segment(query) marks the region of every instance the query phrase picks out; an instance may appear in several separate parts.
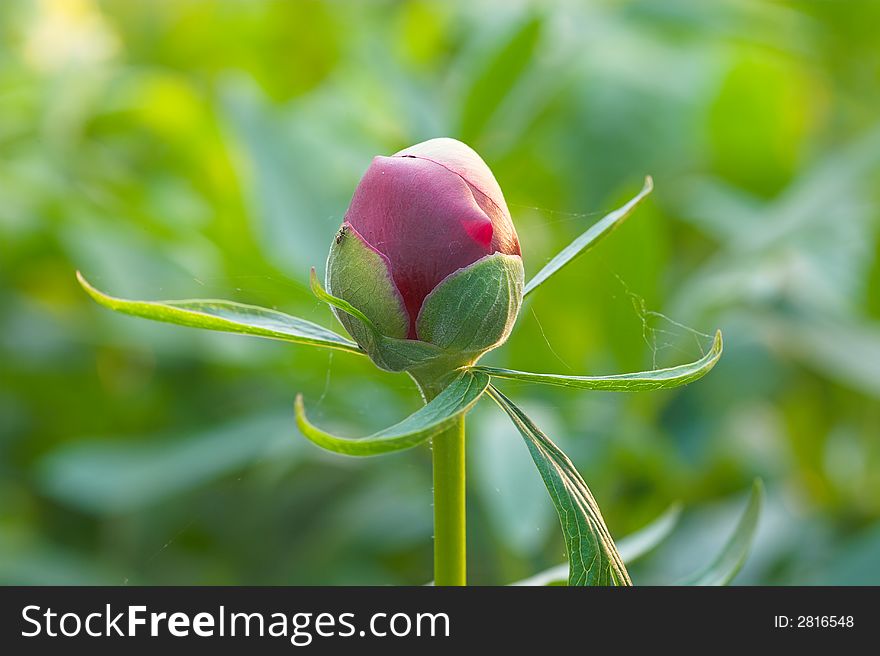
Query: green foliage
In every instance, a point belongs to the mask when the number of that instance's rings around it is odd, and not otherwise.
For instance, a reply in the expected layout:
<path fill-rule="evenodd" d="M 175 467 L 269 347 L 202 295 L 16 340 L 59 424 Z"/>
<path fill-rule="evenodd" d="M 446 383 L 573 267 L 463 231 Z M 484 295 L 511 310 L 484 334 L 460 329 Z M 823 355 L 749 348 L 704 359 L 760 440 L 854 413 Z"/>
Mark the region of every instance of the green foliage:
<path fill-rule="evenodd" d="M 390 328 L 400 333 L 406 326 L 393 324 L 396 318 L 407 318 L 384 260 L 344 226 L 334 241 L 328 261 L 328 280 L 350 298 L 344 299 L 331 295 L 320 286 L 314 267 L 311 271 L 312 292 L 351 321 L 346 324 L 373 359 L 384 365 L 397 346 L 411 353 L 421 344 L 443 350 L 466 361 L 503 341 L 509 333 L 521 304 L 523 272 L 521 258 L 498 254 L 486 257 L 448 277 L 427 297 L 418 321 L 419 334 L 432 343 L 411 342 L 385 334 Z M 507 413 L 522 434 L 559 514 L 569 553 L 569 585 L 632 585 L 629 576 L 590 490 L 567 456 L 516 406 L 493 386 L 489 394 Z M 402 422 L 362 439 L 344 439 L 313 426 L 306 417 L 301 393 L 295 403 L 297 425 L 303 434 L 319 446 L 336 453 L 358 456 L 378 455 L 411 448 L 439 436 L 457 423 L 491 385 L 486 371 L 467 367 L 450 380 L 457 368 L 451 359 L 446 368 L 426 370 L 424 361 L 408 367 L 427 404 Z M 677 386 L 700 378 L 712 368 L 722 353 L 720 330 L 709 353 L 697 363 L 664 370 L 598 378 L 566 377 L 491 369 L 503 377 L 582 388 L 633 391 Z M 211 329 L 228 328 L 231 322 L 219 324 L 212 315 L 240 305 L 221 301 L 195 301 L 150 303 L 115 299 L 98 292 L 78 274 L 78 281 L 95 300 L 113 310 L 159 320 Z M 739 569 L 744 558 L 742 539 L 747 547 L 756 522 L 757 510 L 750 530 L 743 528 L 746 538 L 738 538 L 698 580 L 713 580 L 729 569 Z M 265 329 L 253 319 L 247 324 L 246 318 L 278 315 L 270 311 L 252 307 L 247 314 L 239 309 L 234 316 L 243 318 L 233 326 L 240 332 Z M 289 325 L 310 324 L 315 334 L 321 327 L 282 314 Z M 444 481 L 437 479 L 435 463 L 435 491 Z M 454 580 L 465 583 L 464 573 Z M 305 343 L 327 345 L 313 339 Z M 371 312 L 375 318 L 370 318 L 361 307 Z M 464 511 L 463 495 L 459 511 Z"/>
<path fill-rule="evenodd" d="M 427 386 L 439 392 L 451 372 L 473 362 L 486 351 L 502 342 L 509 334 L 516 319 L 522 296 L 522 264 L 520 258 L 499 253 L 481 259 L 449 276 L 426 298 L 417 323 L 420 336 L 429 341 L 409 340 L 390 336 L 359 307 L 348 300 L 334 296 L 322 288 L 312 268 L 311 288 L 315 296 L 348 317 L 361 346 L 378 366 L 389 371 L 408 371 L 425 391 Z"/>
<path fill-rule="evenodd" d="M 679 498 L 687 509 L 672 536 L 628 568 L 637 583 L 666 583 L 704 563 L 736 519 L 724 511 L 758 475 L 766 482 L 765 517 L 737 583 L 880 583 L 876 557 L 880 504 L 876 354 L 880 340 L 880 223 L 880 116 L 878 2 L 652 2 L 471 5 L 443 2 L 374 3 L 198 1 L 38 3 L 0 2 L 0 545 L 0 580 L 6 583 L 417 584 L 431 578 L 430 466 L 421 448 L 373 459 L 329 458 L 297 435 L 290 405 L 296 390 L 308 400 L 309 418 L 349 436 L 374 432 L 414 412 L 420 403 L 408 379 L 377 371 L 368 360 L 328 350 L 140 322 L 97 308 L 72 278 L 78 268 L 100 287 L 130 298 L 224 298 L 283 311 L 341 333 L 330 313 L 308 291 L 308 266 L 321 264 L 369 158 L 441 134 L 464 139 L 486 158 L 503 188 L 521 239 L 527 272 L 535 272 L 603 216 L 629 199 L 644 174 L 653 174 L 658 191 L 586 257 L 573 260 L 529 299 L 508 341 L 483 359 L 488 367 L 566 374 L 650 370 L 698 359 L 715 326 L 725 333 L 725 358 L 698 384 L 647 394 L 602 395 L 508 381 L 510 395 L 561 446 L 596 493 L 614 536 L 632 533 Z M 469 414 L 472 477 L 496 448 L 494 485 L 470 480 L 471 583 L 515 581 L 557 564 L 564 549 L 550 504 L 519 513 L 515 534 L 496 512 L 497 502 L 518 480 L 543 489 L 529 457 L 484 403 Z M 258 428 L 263 416 L 280 421 L 276 429 Z M 165 467 L 179 457 L 193 466 Z"/>

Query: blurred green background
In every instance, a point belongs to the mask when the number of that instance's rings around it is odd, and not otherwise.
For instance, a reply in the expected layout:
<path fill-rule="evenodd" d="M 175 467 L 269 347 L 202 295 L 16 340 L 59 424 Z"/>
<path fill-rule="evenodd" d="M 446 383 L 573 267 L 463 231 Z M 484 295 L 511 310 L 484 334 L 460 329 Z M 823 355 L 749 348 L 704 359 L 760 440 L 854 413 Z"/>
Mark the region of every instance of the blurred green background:
<path fill-rule="evenodd" d="M 55 0 L 0 3 L 0 581 L 4 583 L 210 584 L 421 584 L 431 578 L 431 456 L 427 448 L 363 461 L 323 453 L 296 433 L 291 400 L 302 390 L 315 422 L 352 436 L 388 425 L 418 407 L 418 395 L 406 376 L 380 373 L 365 359 L 237 336 L 207 333 L 115 315 L 91 302 L 74 281 L 76 268 L 109 293 L 146 298 L 221 297 L 278 308 L 333 327 L 335 319 L 307 291 L 308 267 L 322 267 L 332 237 L 369 159 L 434 136 L 457 136 L 478 150 L 497 174 L 518 227 L 528 275 L 653 174 L 657 190 L 620 231 L 550 281 L 526 305 L 512 339 L 485 362 L 529 370 L 602 374 L 687 362 L 700 355 L 716 326 L 725 331 L 725 356 L 709 377 L 684 389 L 642 394 L 589 393 L 506 383 L 501 385 L 571 455 L 593 490 L 615 537 L 636 530 L 679 499 L 688 509 L 673 539 L 631 570 L 636 583 L 668 583 L 708 561 L 727 536 L 753 477 L 763 477 L 769 494 L 753 554 L 737 583 L 880 583 L 880 10 L 880 2 L 686 0 L 578 2 L 244 2 Z M 557 518 L 519 435 L 488 400 L 469 417 L 470 581 L 507 584 L 565 559 Z"/>

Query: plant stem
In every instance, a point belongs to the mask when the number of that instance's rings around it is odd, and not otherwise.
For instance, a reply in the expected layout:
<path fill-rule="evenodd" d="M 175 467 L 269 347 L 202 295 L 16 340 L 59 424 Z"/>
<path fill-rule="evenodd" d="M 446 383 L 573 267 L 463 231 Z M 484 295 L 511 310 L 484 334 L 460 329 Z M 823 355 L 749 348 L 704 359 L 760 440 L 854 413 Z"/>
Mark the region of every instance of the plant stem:
<path fill-rule="evenodd" d="M 438 586 L 466 586 L 466 538 L 465 421 L 463 415 L 449 428 L 432 439 L 434 511 L 434 583 Z"/>

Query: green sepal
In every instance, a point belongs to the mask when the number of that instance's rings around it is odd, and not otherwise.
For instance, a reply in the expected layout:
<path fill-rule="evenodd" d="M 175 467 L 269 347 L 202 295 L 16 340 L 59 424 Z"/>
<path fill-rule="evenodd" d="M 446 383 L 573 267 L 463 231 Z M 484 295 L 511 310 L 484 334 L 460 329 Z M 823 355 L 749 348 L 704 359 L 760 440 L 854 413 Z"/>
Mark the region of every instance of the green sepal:
<path fill-rule="evenodd" d="M 432 400 L 408 417 L 395 425 L 364 438 L 357 439 L 338 437 L 320 429 L 309 422 L 305 413 L 302 395 L 297 396 L 295 405 L 297 426 L 305 436 L 320 447 L 337 453 L 356 456 L 372 456 L 412 448 L 444 431 L 462 415 L 471 409 L 489 385 L 489 378 L 486 374 L 463 371 Z"/>
<path fill-rule="evenodd" d="M 455 369 L 472 364 L 485 352 L 504 342 L 513 326 L 522 301 L 523 268 L 521 257 L 495 253 L 457 271 L 446 278 L 425 299 L 417 322 L 418 340 L 404 339 L 390 335 L 369 313 L 369 307 L 380 307 L 387 302 L 369 306 L 368 296 L 344 298 L 322 288 L 313 268 L 311 278 L 311 289 L 316 296 L 331 306 L 360 346 L 380 368 L 390 371 L 408 371 L 418 381 L 423 391 Z M 346 230 L 339 247 L 352 249 L 354 260 L 367 263 L 357 266 L 373 271 L 382 257 L 357 239 L 355 232 Z M 335 280 L 332 267 L 328 262 L 328 279 Z M 380 280 L 373 280 L 367 287 L 385 284 Z M 405 334 L 400 325 L 396 325 L 397 334 Z M 396 312 L 393 304 L 389 304 L 389 311 Z"/>
<path fill-rule="evenodd" d="M 366 243 L 357 231 L 348 223 L 344 223 L 334 238 L 326 265 L 326 286 L 328 293 L 349 303 L 363 312 L 382 335 L 394 338 L 406 338 L 409 326 L 409 318 L 401 295 L 391 277 L 389 259 Z M 334 313 L 346 329 L 359 344 L 370 339 L 370 331 L 362 322 L 346 312 L 334 308 Z"/>
<path fill-rule="evenodd" d="M 479 355 L 503 343 L 509 335 L 521 307 L 524 273 L 521 256 L 495 253 L 449 275 L 425 298 L 416 323 L 417 333 L 420 339 L 450 351 Z"/>
<path fill-rule="evenodd" d="M 204 329 L 264 337 L 289 342 L 305 344 L 363 354 L 357 344 L 330 330 L 306 320 L 266 308 L 221 300 L 140 301 L 119 298 L 108 295 L 95 288 L 85 280 L 81 273 L 77 272 L 77 279 L 85 291 L 98 303 L 114 311 L 157 321 Z"/>
<path fill-rule="evenodd" d="M 368 316 L 346 300 L 336 297 L 324 290 L 318 280 L 316 270 L 311 268 L 310 287 L 315 296 L 332 307 L 345 313 L 358 322 L 363 329 L 363 341 L 359 344 L 379 368 L 394 372 L 407 371 L 420 366 L 427 366 L 433 363 L 453 362 L 451 355 L 434 345 L 416 340 L 394 338 L 383 335 Z M 464 362 L 446 368 L 447 372 L 460 367 Z"/>
<path fill-rule="evenodd" d="M 361 311 L 350 303 L 332 295 L 322 288 L 313 267 L 310 280 L 311 288 L 317 298 L 346 313 L 362 324 L 365 329 L 365 339 L 360 345 L 378 367 L 387 371 L 398 372 L 406 371 L 413 376 L 426 398 L 432 398 L 441 388 L 451 372 L 473 363 L 473 354 L 454 352 L 422 341 L 387 337 L 381 334 L 373 322 Z"/>

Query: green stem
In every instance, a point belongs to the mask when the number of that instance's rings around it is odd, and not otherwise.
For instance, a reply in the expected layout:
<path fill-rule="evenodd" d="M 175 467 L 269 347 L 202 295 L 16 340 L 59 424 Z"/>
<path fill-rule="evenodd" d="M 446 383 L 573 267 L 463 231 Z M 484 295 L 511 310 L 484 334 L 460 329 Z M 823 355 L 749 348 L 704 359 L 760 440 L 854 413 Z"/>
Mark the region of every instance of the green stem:
<path fill-rule="evenodd" d="M 432 439 L 434 506 L 434 581 L 436 586 L 466 586 L 466 538 L 465 421 L 463 415 L 449 428 Z"/>

